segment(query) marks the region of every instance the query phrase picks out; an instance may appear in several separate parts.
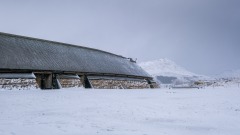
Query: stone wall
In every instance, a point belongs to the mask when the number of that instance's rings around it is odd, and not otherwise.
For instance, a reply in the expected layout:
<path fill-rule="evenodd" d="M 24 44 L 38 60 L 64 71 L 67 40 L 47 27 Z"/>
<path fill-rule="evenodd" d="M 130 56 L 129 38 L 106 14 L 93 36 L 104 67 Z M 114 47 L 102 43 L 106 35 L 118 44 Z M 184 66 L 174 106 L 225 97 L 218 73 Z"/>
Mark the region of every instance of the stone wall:
<path fill-rule="evenodd" d="M 81 81 L 79 80 L 81 79 L 58 79 L 63 89 L 64 88 L 78 87 L 82 87 L 83 85 Z"/>
<path fill-rule="evenodd" d="M 152 88 L 160 88 L 160 85 L 158 83 L 154 82 L 153 81 L 151 85 L 154 87 Z"/>
<path fill-rule="evenodd" d="M 35 79 L 1 79 L 0 77 L 0 89 L 6 89 L 11 90 L 15 89 L 22 90 L 37 89 L 39 88 L 37 84 Z"/>
<path fill-rule="evenodd" d="M 129 81 L 123 80 L 125 81 L 121 80 L 90 80 L 91 85 L 92 83 L 93 88 L 98 89 L 139 89 L 150 88 L 150 85 L 145 81 Z"/>
<path fill-rule="evenodd" d="M 150 88 L 150 85 L 145 81 L 139 81 L 133 80 L 135 81 L 127 80 L 89 80 L 93 88 L 98 89 L 143 89 Z M 34 89 L 39 88 L 38 83 L 37 85 L 36 79 L 1 79 L 0 77 L 0 89 L 10 89 L 8 90 L 16 89 L 23 90 Z M 60 84 L 61 84 L 62 88 L 81 87 L 83 87 L 83 85 L 80 79 L 58 79 Z M 155 87 L 153 88 L 157 88 L 160 87 L 156 84 L 151 84 Z"/>

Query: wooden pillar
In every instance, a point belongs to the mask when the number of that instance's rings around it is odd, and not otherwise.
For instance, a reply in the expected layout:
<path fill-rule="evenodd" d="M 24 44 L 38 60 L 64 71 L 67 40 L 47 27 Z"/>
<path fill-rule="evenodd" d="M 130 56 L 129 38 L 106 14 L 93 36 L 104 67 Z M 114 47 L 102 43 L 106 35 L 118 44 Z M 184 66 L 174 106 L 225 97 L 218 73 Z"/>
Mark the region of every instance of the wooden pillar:
<path fill-rule="evenodd" d="M 55 82 L 56 78 L 55 80 L 54 77 L 52 73 L 39 73 L 35 74 L 36 76 L 36 80 L 38 84 L 41 89 L 56 89 L 57 87 L 55 84 L 54 86 Z"/>
<path fill-rule="evenodd" d="M 81 82 L 82 80 L 83 87 L 88 88 L 92 88 L 92 86 L 86 75 L 82 75 L 81 78 Z"/>
<path fill-rule="evenodd" d="M 45 77 L 45 88 L 48 89 L 52 89 L 53 80 L 52 79 L 52 74 L 46 74 Z"/>
<path fill-rule="evenodd" d="M 62 88 L 60 82 L 59 84 L 59 80 L 57 78 L 57 74 L 52 74 L 52 89 L 61 89 Z"/>
<path fill-rule="evenodd" d="M 153 84 L 152 83 L 148 78 L 147 81 L 147 82 L 150 86 L 150 88 L 154 88 Z"/>

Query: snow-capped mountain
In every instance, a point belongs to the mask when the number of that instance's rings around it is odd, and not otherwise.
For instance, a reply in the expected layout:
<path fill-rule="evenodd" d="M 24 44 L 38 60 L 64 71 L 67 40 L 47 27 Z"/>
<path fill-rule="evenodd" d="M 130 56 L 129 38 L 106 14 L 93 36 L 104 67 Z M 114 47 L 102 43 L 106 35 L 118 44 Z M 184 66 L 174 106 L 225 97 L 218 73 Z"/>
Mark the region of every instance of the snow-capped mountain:
<path fill-rule="evenodd" d="M 161 83 L 169 84 L 176 83 L 176 81 L 183 83 L 196 81 L 197 80 L 204 80 L 209 77 L 207 77 L 202 75 L 200 75 L 193 73 L 178 65 L 174 62 L 170 60 L 165 58 L 166 59 L 161 59 L 145 62 L 139 63 L 140 66 L 147 72 L 155 78 Z"/>
<path fill-rule="evenodd" d="M 182 67 L 178 65 L 174 62 L 170 60 L 165 58 L 166 59 L 162 59 L 156 60 L 140 63 L 139 64 L 141 67 L 151 75 L 154 76 L 160 76 L 158 75 L 165 76 L 172 76 L 176 77 L 181 76 L 187 77 L 194 76 L 199 76 L 196 74 L 188 71 Z"/>

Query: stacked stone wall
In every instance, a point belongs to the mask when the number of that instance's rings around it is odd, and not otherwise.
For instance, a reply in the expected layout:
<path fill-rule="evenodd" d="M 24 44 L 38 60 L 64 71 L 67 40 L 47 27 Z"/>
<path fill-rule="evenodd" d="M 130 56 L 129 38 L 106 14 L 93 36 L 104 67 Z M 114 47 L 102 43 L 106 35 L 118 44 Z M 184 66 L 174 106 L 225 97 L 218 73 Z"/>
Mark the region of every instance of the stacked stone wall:
<path fill-rule="evenodd" d="M 107 80 L 90 80 L 90 82 L 93 88 L 98 89 L 123 89 L 122 84 L 121 86 L 121 81 Z"/>
<path fill-rule="evenodd" d="M 150 85 L 145 81 L 123 81 L 122 86 L 126 89 L 143 89 L 150 88 Z"/>
<path fill-rule="evenodd" d="M 97 80 L 89 80 L 91 84 L 94 89 L 143 89 L 150 88 L 150 86 L 146 81 L 142 81 L 120 80 L 99 80 L 95 79 Z M 36 79 L 1 79 L 0 77 L 0 89 L 6 89 L 11 90 L 16 89 L 23 90 L 34 89 L 38 89 L 39 87 L 36 81 Z M 62 88 L 83 87 L 83 85 L 80 79 L 58 79 L 60 84 L 61 84 Z M 153 83 L 152 86 L 155 88 L 159 88 L 158 84 L 157 83 Z"/>
<path fill-rule="evenodd" d="M 150 88 L 150 86 L 147 82 L 143 81 L 134 81 L 112 80 L 90 80 L 91 84 L 92 84 L 93 88 L 98 89 L 141 89 Z"/>
<path fill-rule="evenodd" d="M 83 85 L 81 81 L 79 80 L 81 79 L 59 79 L 60 85 L 61 83 L 62 88 L 66 88 L 77 87 L 82 87 Z"/>
<path fill-rule="evenodd" d="M 0 89 L 6 89 L 11 90 L 15 89 L 22 90 L 34 89 L 38 89 L 39 88 L 37 84 L 35 79 L 1 79 L 0 77 Z"/>
<path fill-rule="evenodd" d="M 160 85 L 157 83 L 152 83 L 151 86 L 152 84 L 153 88 L 160 88 Z"/>

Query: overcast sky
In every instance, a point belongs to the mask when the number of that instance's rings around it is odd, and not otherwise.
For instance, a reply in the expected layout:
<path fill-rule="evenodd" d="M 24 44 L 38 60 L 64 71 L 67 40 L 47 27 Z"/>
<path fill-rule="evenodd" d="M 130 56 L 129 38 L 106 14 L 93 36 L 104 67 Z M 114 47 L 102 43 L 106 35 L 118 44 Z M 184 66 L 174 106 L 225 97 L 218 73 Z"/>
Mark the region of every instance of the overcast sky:
<path fill-rule="evenodd" d="M 190 71 L 200 74 L 211 75 L 220 73 L 227 70 L 236 69 L 240 69 L 240 0 L 14 0 L 0 0 L 0 31 L 2 32 L 28 36 L 63 42 L 95 48 L 111 52 L 122 55 L 126 57 L 138 58 L 138 62 L 147 61 L 162 58 L 169 58 Z"/>

